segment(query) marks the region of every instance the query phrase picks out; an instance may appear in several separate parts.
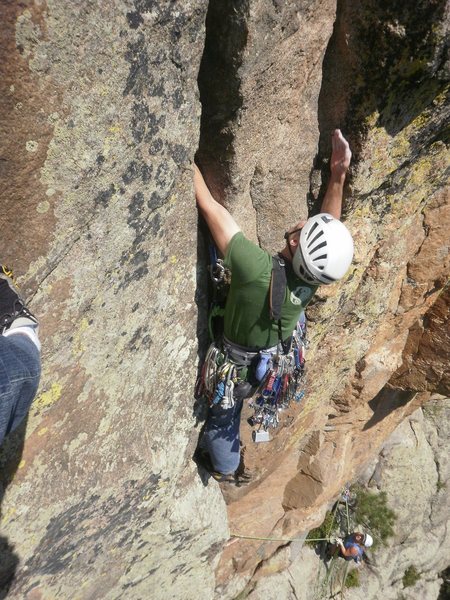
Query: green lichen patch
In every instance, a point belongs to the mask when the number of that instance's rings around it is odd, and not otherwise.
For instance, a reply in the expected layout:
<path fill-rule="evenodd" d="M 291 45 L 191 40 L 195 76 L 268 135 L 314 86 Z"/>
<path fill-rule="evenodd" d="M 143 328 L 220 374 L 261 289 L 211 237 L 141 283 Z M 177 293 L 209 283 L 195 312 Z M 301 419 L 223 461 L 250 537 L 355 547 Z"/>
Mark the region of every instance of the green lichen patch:
<path fill-rule="evenodd" d="M 412 587 L 421 579 L 421 575 L 413 564 L 406 569 L 402 578 L 402 582 L 404 587 Z"/>
<path fill-rule="evenodd" d="M 361 584 L 359 574 L 359 572 L 355 570 L 351 570 L 347 575 L 344 584 L 346 588 L 350 588 L 359 587 Z"/>
<path fill-rule="evenodd" d="M 394 536 L 394 527 L 396 519 L 396 514 L 387 506 L 387 497 L 386 492 L 372 493 L 362 487 L 356 487 L 356 498 L 355 521 L 368 529 L 374 536 L 374 548 L 380 543 L 385 544 L 388 538 Z"/>

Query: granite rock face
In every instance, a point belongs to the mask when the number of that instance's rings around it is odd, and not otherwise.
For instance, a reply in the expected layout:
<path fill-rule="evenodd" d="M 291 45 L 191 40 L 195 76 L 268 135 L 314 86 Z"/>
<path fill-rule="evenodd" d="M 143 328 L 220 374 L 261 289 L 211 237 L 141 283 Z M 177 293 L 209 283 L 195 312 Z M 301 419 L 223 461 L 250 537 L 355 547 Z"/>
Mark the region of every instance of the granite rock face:
<path fill-rule="evenodd" d="M 213 568 L 222 541 L 228 536 L 224 501 L 217 486 L 204 486 L 191 459 L 198 435 L 192 413 L 197 353 L 195 288 L 196 276 L 197 221 L 189 166 L 198 144 L 200 108 L 196 78 L 203 49 L 205 9 L 203 2 L 52 2 L 23 2 L 2 2 L 2 65 L 6 71 L 2 96 L 8 110 L 4 123 L 8 142 L 2 149 L 2 175 L 7 183 L 2 214 L 2 260 L 11 265 L 41 322 L 43 373 L 40 392 L 29 415 L 24 450 L 20 451 L 25 428 L 4 445 L 1 462 L 4 481 L 14 477 L 2 501 L 2 556 L 0 569 L 3 591 L 16 571 L 8 598 L 124 598 L 152 597 L 155 590 L 163 597 L 211 597 L 214 584 Z"/>
<path fill-rule="evenodd" d="M 2 479 L 0 583 L 11 598 L 41 599 L 50 598 L 232 598 L 264 576 L 282 571 L 290 559 L 283 543 L 228 539 L 230 534 L 296 538 L 316 524 L 329 501 L 376 456 L 390 433 L 434 393 L 448 396 L 449 217 L 449 116 L 448 9 L 445 0 L 417 3 L 298 0 L 190 1 L 116 0 L 109 2 L 5 1 L 1 6 L 2 114 L 3 145 L 0 166 L 4 191 L 1 250 L 2 260 L 15 268 L 21 287 L 41 321 L 43 372 L 40 393 L 23 428 L 5 442 L 0 455 Z M 196 152 L 212 190 L 230 209 L 248 236 L 272 251 L 281 248 L 284 230 L 319 207 L 327 181 L 330 132 L 339 126 L 350 141 L 354 157 L 346 193 L 345 218 L 355 240 L 355 261 L 344 283 L 321 290 L 307 312 L 310 320 L 309 380 L 305 402 L 286 413 L 270 444 L 252 446 L 249 427 L 243 426 L 247 462 L 255 477 L 249 487 L 223 491 L 192 463 L 202 413 L 193 405 L 198 358 L 205 351 L 207 310 L 204 242 L 198 237 L 190 168 Z"/>

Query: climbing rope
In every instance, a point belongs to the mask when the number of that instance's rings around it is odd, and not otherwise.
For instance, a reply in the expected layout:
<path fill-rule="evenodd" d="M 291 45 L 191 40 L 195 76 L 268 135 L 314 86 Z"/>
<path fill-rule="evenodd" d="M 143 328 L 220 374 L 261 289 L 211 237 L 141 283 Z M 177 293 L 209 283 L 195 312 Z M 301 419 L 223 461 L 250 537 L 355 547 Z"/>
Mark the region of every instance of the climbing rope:
<path fill-rule="evenodd" d="M 349 511 L 348 500 L 346 497 L 345 502 L 346 509 L 347 523 L 347 534 L 351 533 L 350 532 L 350 522 Z"/>
<path fill-rule="evenodd" d="M 328 590 L 330 586 L 330 582 L 332 581 L 334 574 L 338 565 L 337 559 L 334 555 L 330 560 L 324 577 L 321 583 L 319 579 L 319 586 L 315 594 L 315 598 L 318 600 L 328 596 Z"/>
<path fill-rule="evenodd" d="M 341 598 L 344 598 L 344 593 L 345 585 L 349 569 L 350 562 L 346 562 L 345 565 L 345 567 L 342 579 L 341 588 L 340 592 Z"/>
<path fill-rule="evenodd" d="M 338 500 L 332 514 L 332 521 L 326 537 L 320 538 L 278 538 L 255 536 L 246 535 L 234 533 L 230 533 L 230 538 L 234 538 L 266 541 L 289 542 L 316 542 L 325 541 L 329 542 L 334 523 L 336 520 L 336 516 L 339 506 L 339 502 Z M 348 495 L 344 493 L 349 491 L 347 485 L 341 495 L 346 505 L 347 525 L 347 535 L 350 531 L 350 523 L 348 505 Z"/>
<path fill-rule="evenodd" d="M 251 536 L 236 534 L 231 533 L 230 536 L 232 538 L 236 538 L 254 540 L 270 541 L 281 542 L 309 542 L 330 541 L 326 538 L 305 539 L 303 538 L 277 538 L 265 537 Z"/>

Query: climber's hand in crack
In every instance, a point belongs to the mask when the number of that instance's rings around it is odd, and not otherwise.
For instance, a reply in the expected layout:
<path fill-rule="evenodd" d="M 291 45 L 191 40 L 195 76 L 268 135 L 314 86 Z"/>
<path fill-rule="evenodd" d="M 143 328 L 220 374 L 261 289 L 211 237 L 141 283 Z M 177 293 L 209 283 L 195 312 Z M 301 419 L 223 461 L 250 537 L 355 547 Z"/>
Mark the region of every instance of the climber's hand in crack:
<path fill-rule="evenodd" d="M 345 176 L 349 168 L 352 155 L 348 142 L 344 137 L 340 129 L 335 129 L 332 135 L 332 152 L 330 162 L 330 167 L 332 176 L 335 176 L 340 178 Z"/>
<path fill-rule="evenodd" d="M 335 129 L 332 135 L 332 151 L 330 163 L 331 174 L 326 193 L 323 200 L 321 208 L 321 212 L 330 214 L 339 220 L 341 215 L 344 185 L 346 174 L 350 164 L 352 154 L 348 143 L 339 129 Z"/>

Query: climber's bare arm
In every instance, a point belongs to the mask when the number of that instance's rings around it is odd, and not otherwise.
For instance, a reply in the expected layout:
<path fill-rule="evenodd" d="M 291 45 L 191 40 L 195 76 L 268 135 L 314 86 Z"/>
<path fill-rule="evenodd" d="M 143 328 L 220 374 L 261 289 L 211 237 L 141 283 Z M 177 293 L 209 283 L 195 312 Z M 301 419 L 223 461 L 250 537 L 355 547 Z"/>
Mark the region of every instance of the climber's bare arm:
<path fill-rule="evenodd" d="M 232 237 L 241 230 L 227 209 L 215 200 L 211 194 L 198 167 L 194 164 L 194 186 L 196 199 L 198 207 L 206 222 L 219 251 L 224 256 L 228 245 Z"/>
<path fill-rule="evenodd" d="M 342 207 L 343 191 L 346 174 L 350 164 L 352 154 L 348 143 L 338 128 L 332 133 L 332 151 L 330 163 L 331 175 L 327 190 L 321 206 L 321 212 L 325 212 L 330 214 L 340 220 Z"/>
<path fill-rule="evenodd" d="M 354 558 L 358 556 L 358 552 L 356 548 L 352 547 L 346 549 L 342 542 L 338 542 L 342 556 L 345 557 L 350 558 Z"/>

